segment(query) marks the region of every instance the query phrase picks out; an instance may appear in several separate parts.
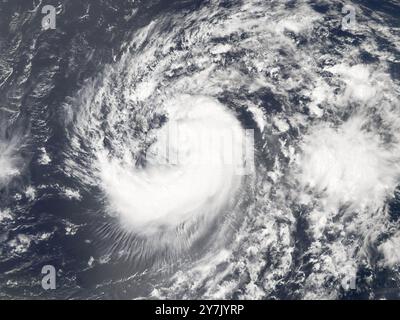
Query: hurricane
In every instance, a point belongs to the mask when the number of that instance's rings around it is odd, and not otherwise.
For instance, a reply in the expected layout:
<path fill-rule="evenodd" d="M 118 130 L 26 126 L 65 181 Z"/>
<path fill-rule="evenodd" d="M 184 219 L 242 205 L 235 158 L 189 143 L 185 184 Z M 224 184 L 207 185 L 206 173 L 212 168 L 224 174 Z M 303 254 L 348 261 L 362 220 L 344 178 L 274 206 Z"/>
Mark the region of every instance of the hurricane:
<path fill-rule="evenodd" d="M 110 299 L 360 299 L 397 298 L 400 281 L 400 197 L 400 66 L 399 4 L 395 1 L 350 1 L 321 0 L 277 1 L 273 0 L 125 1 L 102 0 L 95 3 L 64 0 L 58 3 L 55 30 L 40 29 L 41 3 L 2 3 L 0 12 L 6 32 L 0 32 L 0 199 L 0 297 L 49 296 L 35 285 L 34 276 L 44 264 L 54 265 L 59 272 L 57 298 Z M 346 25 L 346 8 L 355 12 L 356 23 Z"/>

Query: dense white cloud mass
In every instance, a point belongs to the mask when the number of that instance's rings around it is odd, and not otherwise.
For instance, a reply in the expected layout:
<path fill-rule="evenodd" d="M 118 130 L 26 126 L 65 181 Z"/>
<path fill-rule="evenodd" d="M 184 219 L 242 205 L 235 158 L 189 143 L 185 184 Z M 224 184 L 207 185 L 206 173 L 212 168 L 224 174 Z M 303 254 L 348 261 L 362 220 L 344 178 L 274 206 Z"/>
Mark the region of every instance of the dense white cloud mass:
<path fill-rule="evenodd" d="M 168 102 L 166 106 L 169 117 L 168 125 L 158 130 L 156 143 L 150 147 L 146 168 L 136 168 L 134 163 L 109 160 L 99 156 L 101 175 L 104 187 L 116 212 L 120 213 L 123 224 L 143 233 L 148 226 L 160 224 L 175 227 L 181 223 L 213 218 L 225 210 L 231 202 L 231 196 L 237 192 L 241 182 L 240 170 L 243 166 L 242 153 L 244 138 L 244 131 L 235 117 L 219 102 L 209 98 L 194 96 L 184 96 Z"/>
<path fill-rule="evenodd" d="M 398 148 L 391 145 L 385 145 L 378 134 L 365 128 L 364 119 L 354 116 L 336 128 L 328 125 L 320 125 L 313 129 L 311 134 L 306 136 L 301 145 L 302 153 L 299 160 L 300 171 L 298 177 L 301 185 L 322 198 L 324 202 L 324 211 L 336 211 L 345 206 L 350 210 L 377 210 L 383 206 L 388 197 L 392 196 L 399 180 L 400 170 Z"/>
<path fill-rule="evenodd" d="M 13 141 L 12 142 L 8 141 L 3 141 L 5 142 L 0 141 L 0 186 L 2 186 L 9 182 L 11 178 L 19 174 L 19 170 L 18 165 L 20 165 L 20 160 L 17 155 L 16 148 Z"/>
<path fill-rule="evenodd" d="M 391 77 L 387 61 L 395 61 L 396 57 L 389 51 L 383 52 L 376 40 L 376 34 L 398 45 L 398 40 L 388 28 L 370 21 L 347 34 L 335 35 L 342 13 L 334 6 L 328 6 L 324 15 L 307 1 L 289 2 L 248 0 L 225 7 L 218 1 L 211 1 L 196 10 L 157 17 L 148 25 L 134 32 L 127 51 L 96 80 L 87 84 L 76 97 L 78 108 L 66 110 L 74 129 L 70 134 L 72 148 L 67 153 L 64 171 L 84 184 L 101 187 L 108 214 L 115 215 L 128 235 L 112 230 L 115 252 L 129 251 L 133 260 L 162 252 L 160 260 L 176 259 L 196 246 L 203 249 L 201 259 L 188 259 L 178 272 L 154 288 L 153 297 L 172 298 L 262 298 L 280 296 L 295 298 L 338 298 L 343 290 L 341 283 L 362 268 L 373 268 L 378 264 L 395 266 L 397 262 L 395 223 L 389 219 L 388 206 L 400 181 L 400 118 L 397 80 Z M 227 150 L 212 151 L 198 148 L 197 138 L 206 132 L 219 137 L 228 127 L 234 131 L 233 148 L 240 149 L 245 127 L 250 123 L 257 132 L 255 174 L 245 177 L 236 174 L 234 166 L 227 166 L 222 159 Z M 161 147 L 169 138 L 168 125 L 178 123 L 187 139 L 178 143 L 172 139 L 172 149 L 184 155 L 180 164 L 171 165 Z M 213 164 L 206 167 L 195 161 L 204 156 L 213 160 Z M 376 58 L 366 62 L 362 57 L 366 51 Z M 142 236 L 138 241 L 127 241 L 131 234 Z M 196 241 L 211 236 L 212 245 Z M 83 165 L 73 162 L 74 158 L 85 159 Z M 384 243 L 380 237 L 381 233 L 389 234 Z M 233 156 L 234 162 L 239 163 L 244 159 Z M 350 36 L 357 40 L 357 46 L 353 45 Z"/>

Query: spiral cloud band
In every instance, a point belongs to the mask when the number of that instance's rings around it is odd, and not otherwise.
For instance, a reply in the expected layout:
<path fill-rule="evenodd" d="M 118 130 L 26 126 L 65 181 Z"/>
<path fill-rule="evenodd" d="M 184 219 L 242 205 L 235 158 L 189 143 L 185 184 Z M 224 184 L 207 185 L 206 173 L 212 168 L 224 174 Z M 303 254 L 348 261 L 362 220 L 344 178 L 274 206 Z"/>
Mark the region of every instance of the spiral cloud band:
<path fill-rule="evenodd" d="M 236 193 L 240 185 L 241 178 L 239 173 L 244 170 L 243 147 L 245 141 L 245 133 L 236 118 L 222 105 L 217 101 L 208 97 L 182 96 L 168 103 L 169 125 L 157 130 L 157 140 L 150 148 L 150 155 L 146 158 L 147 162 L 145 167 L 138 169 L 133 163 L 120 164 L 115 161 L 100 157 L 101 180 L 112 205 L 121 216 L 123 223 L 129 225 L 136 230 L 143 229 L 146 225 L 163 224 L 170 226 L 175 226 L 185 221 L 205 215 L 212 217 L 220 213 L 226 204 L 230 202 L 231 195 Z"/>

